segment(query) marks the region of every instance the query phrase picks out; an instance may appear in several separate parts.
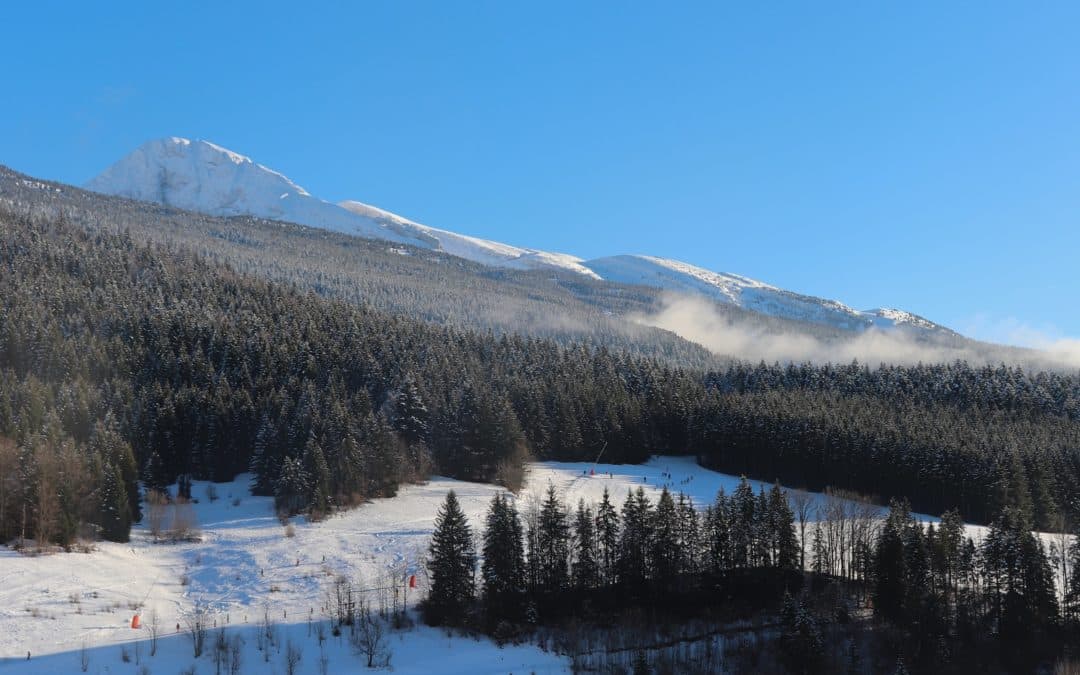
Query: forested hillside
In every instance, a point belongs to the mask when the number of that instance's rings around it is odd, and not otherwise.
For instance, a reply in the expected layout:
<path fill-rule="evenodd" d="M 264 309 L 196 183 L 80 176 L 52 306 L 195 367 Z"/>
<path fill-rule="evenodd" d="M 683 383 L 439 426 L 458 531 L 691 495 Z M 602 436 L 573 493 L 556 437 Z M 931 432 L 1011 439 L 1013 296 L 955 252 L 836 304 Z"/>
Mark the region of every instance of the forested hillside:
<path fill-rule="evenodd" d="M 61 219 L 93 231 L 125 231 L 138 243 L 182 244 L 208 260 L 230 265 L 235 270 L 290 284 L 322 295 L 445 326 L 549 338 L 563 344 L 580 344 L 660 359 L 673 366 L 707 369 L 727 363 L 727 355 L 718 356 L 670 332 L 641 324 L 633 318 L 653 316 L 665 306 L 665 294 L 654 288 L 590 280 L 575 273 L 497 269 L 433 251 L 273 221 L 242 217 L 218 218 L 167 207 L 89 192 L 70 186 L 33 179 L 0 167 L 0 200 L 6 200 L 17 213 L 33 213 L 48 219 Z M 852 340 L 854 333 L 825 325 L 780 319 L 726 304 L 702 300 L 717 316 L 748 334 L 797 335 L 829 344 Z M 952 335 L 911 335 L 921 346 L 964 349 L 980 360 L 1031 359 L 1033 352 L 988 345 Z"/>
<path fill-rule="evenodd" d="M 424 477 L 432 468 L 452 476 L 517 485 L 525 457 L 592 460 L 603 447 L 605 460 L 635 462 L 651 454 L 692 453 L 714 468 L 816 488 L 831 485 L 886 498 L 909 497 L 915 509 L 936 514 L 955 506 L 969 519 L 986 521 L 1005 505 L 1020 506 L 1046 527 L 1058 512 L 1075 509 L 1072 488 L 1080 477 L 1080 382 L 1078 377 L 963 365 L 908 368 L 733 366 L 722 371 L 687 370 L 615 351 L 442 327 L 264 280 L 207 260 L 184 246 L 140 245 L 130 234 L 93 231 L 50 216 L 14 212 L 10 206 L 0 212 L 0 432 L 0 537 L 35 536 L 69 542 L 86 522 L 126 537 L 127 524 L 139 515 L 138 477 L 154 487 L 185 473 L 223 480 L 251 467 L 259 493 L 276 495 L 283 510 L 322 509 L 392 492 L 400 481 Z"/>

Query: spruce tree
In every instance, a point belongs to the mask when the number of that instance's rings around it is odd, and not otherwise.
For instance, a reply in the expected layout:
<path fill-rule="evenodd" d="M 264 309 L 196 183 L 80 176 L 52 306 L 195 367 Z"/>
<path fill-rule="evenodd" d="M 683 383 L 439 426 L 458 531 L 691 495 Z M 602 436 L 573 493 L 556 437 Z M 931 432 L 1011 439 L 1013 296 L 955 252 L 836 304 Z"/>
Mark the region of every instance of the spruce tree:
<path fill-rule="evenodd" d="M 502 620 L 519 621 L 524 618 L 526 591 L 524 547 L 524 541 L 521 523 L 515 505 L 502 493 L 497 493 L 491 503 L 486 518 L 486 526 L 483 538 L 483 562 L 481 568 L 484 604 L 489 623 L 493 625 Z"/>
<path fill-rule="evenodd" d="M 874 586 L 872 590 L 875 614 L 895 622 L 901 621 L 904 617 L 905 601 L 908 596 L 907 556 L 905 550 L 905 536 L 911 521 L 910 513 L 905 503 L 894 502 L 877 541 L 874 558 Z"/>
<path fill-rule="evenodd" d="M 423 444 L 428 441 L 429 412 L 414 380 L 411 375 L 406 377 L 401 386 L 394 401 L 394 430 L 399 433 L 403 440 L 411 446 Z"/>
<path fill-rule="evenodd" d="M 541 591 L 551 593 L 562 591 L 569 586 L 569 572 L 568 568 L 570 547 L 570 530 L 567 513 L 558 496 L 553 484 L 549 484 L 545 499 L 541 506 L 538 531 L 539 579 Z"/>
<path fill-rule="evenodd" d="M 616 566 L 618 558 L 619 534 L 619 519 L 618 514 L 610 499 L 609 492 L 605 486 L 600 504 L 597 509 L 596 520 L 596 531 L 599 551 L 598 564 L 601 582 L 605 585 L 613 585 L 616 581 Z"/>
<path fill-rule="evenodd" d="M 639 486 L 636 493 L 629 490 L 622 509 L 618 565 L 618 578 L 619 584 L 629 589 L 641 588 L 650 577 L 652 526 L 652 507 L 643 489 Z"/>
<path fill-rule="evenodd" d="M 299 513 L 308 503 L 310 492 L 310 480 L 303 466 L 303 462 L 298 458 L 286 457 L 282 462 L 279 475 L 275 485 L 275 506 L 278 511 L 290 516 Z"/>
<path fill-rule="evenodd" d="M 729 501 L 721 487 L 713 504 L 706 511 L 706 521 L 708 556 L 708 569 L 711 574 L 717 575 L 731 568 L 731 533 L 729 523 Z"/>
<path fill-rule="evenodd" d="M 434 531 L 429 549 L 428 568 L 431 580 L 431 588 L 425 608 L 427 621 L 433 625 L 462 623 L 474 597 L 474 577 L 476 558 L 471 529 L 457 499 L 455 492 L 450 490 L 436 517 Z"/>
<path fill-rule="evenodd" d="M 751 566 L 753 561 L 755 526 L 755 510 L 756 502 L 754 493 L 747 479 L 743 476 L 733 495 L 731 504 L 732 518 L 730 525 L 732 549 L 732 566 L 737 568 Z"/>
<path fill-rule="evenodd" d="M 787 494 L 777 483 L 771 488 L 769 496 L 769 507 L 770 516 L 769 520 L 774 531 L 771 539 L 774 543 L 774 549 L 772 553 L 774 564 L 778 568 L 786 570 L 797 570 L 799 564 L 800 548 L 795 529 L 795 517 L 789 503 Z"/>
<path fill-rule="evenodd" d="M 680 518 L 680 548 L 682 555 L 681 559 L 680 572 L 689 575 L 695 575 L 700 571 L 701 563 L 701 525 L 699 516 L 692 499 L 680 492 L 677 508 Z"/>
<path fill-rule="evenodd" d="M 679 572 L 681 553 L 678 531 L 680 518 L 671 494 L 665 486 L 658 500 L 653 520 L 653 536 L 651 542 L 652 577 L 660 585 L 672 584 Z"/>
<path fill-rule="evenodd" d="M 589 589 L 596 588 L 599 584 L 599 572 L 597 560 L 597 544 L 594 526 L 594 519 L 592 510 L 585 504 L 584 499 L 580 499 L 576 512 L 574 524 L 574 557 L 572 571 L 575 586 L 582 589 Z"/>
<path fill-rule="evenodd" d="M 123 478 L 119 468 L 106 462 L 103 474 L 102 490 L 100 496 L 100 504 L 102 535 L 104 539 L 116 542 L 128 542 L 130 534 L 131 519 L 126 492 L 124 488 Z"/>

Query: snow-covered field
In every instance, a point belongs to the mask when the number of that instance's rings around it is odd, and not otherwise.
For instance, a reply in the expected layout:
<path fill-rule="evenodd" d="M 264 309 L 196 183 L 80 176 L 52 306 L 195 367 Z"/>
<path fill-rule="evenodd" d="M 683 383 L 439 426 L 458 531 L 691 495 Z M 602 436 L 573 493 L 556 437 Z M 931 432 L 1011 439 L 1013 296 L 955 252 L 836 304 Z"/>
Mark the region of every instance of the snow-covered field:
<path fill-rule="evenodd" d="M 292 537 L 273 515 L 272 499 L 249 495 L 247 475 L 231 483 L 216 484 L 217 501 L 207 499 L 207 482 L 196 482 L 191 493 L 200 501 L 194 507 L 202 538 L 199 542 L 154 544 L 144 522 L 134 529 L 130 544 L 99 543 L 95 552 L 25 556 L 0 547 L 0 672 L 79 672 L 82 646 L 89 646 L 90 672 L 136 672 L 133 642 L 149 638 L 147 624 L 155 612 L 162 638 L 157 657 L 148 658 L 145 642 L 139 651 L 152 672 L 176 672 L 192 663 L 190 639 L 176 632 L 197 601 L 209 608 L 216 624 L 248 635 L 243 672 L 268 672 L 251 636 L 265 611 L 305 650 L 299 673 L 319 673 L 318 645 L 308 634 L 308 617 L 324 618 L 324 592 L 337 574 L 346 574 L 366 588 L 377 589 L 416 573 L 419 587 L 407 597 L 410 605 L 425 595 L 427 583 L 422 562 L 437 510 L 449 488 L 455 490 L 476 531 L 498 487 L 436 477 L 422 485 L 404 486 L 394 498 L 380 499 L 314 524 L 296 518 Z M 518 502 L 540 496 L 552 483 L 567 504 L 598 502 L 606 486 L 619 507 L 628 491 L 641 485 L 654 494 L 664 485 L 692 496 L 699 508 L 712 501 L 720 487 L 731 493 L 739 478 L 703 469 L 690 458 L 659 457 L 643 465 L 596 465 L 585 463 L 533 463 Z M 395 672 L 503 673 L 510 672 L 565 672 L 565 659 L 531 646 L 505 647 L 420 627 L 391 635 L 392 665 Z M 333 673 L 361 666 L 360 657 L 353 654 L 347 640 L 332 639 L 324 646 Z M 130 628 L 135 608 L 141 605 L 142 630 Z M 213 672 L 213 663 L 205 655 L 198 663 L 199 672 Z M 276 654 L 271 662 L 280 673 L 282 657 Z M 133 661 L 120 660 L 125 645 Z"/>

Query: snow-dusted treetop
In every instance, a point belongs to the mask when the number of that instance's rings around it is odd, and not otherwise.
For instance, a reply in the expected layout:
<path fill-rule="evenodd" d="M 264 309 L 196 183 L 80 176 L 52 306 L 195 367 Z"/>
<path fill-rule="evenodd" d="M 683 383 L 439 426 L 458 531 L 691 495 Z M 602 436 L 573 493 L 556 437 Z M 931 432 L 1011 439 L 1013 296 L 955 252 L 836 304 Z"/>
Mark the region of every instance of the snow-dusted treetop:
<path fill-rule="evenodd" d="M 371 205 L 350 200 L 335 204 L 316 198 L 287 177 L 244 156 L 207 141 L 171 137 L 147 142 L 85 185 L 91 190 L 219 216 L 247 215 L 290 222 L 439 251 L 490 266 L 518 269 L 544 269 L 575 273 L 587 277 L 696 294 L 769 315 L 824 324 L 850 330 L 904 327 L 933 332 L 950 332 L 914 314 L 894 309 L 856 310 L 840 302 L 797 294 L 740 275 L 713 272 L 680 261 L 643 255 L 621 255 L 585 261 L 573 255 L 529 249 L 473 237 L 424 225 Z"/>

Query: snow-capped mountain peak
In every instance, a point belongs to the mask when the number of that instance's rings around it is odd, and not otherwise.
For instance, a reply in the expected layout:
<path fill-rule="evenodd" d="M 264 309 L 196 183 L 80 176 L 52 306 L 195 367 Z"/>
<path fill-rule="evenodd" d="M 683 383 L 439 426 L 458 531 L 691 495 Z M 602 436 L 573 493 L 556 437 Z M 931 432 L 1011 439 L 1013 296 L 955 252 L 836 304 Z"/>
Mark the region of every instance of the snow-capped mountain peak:
<path fill-rule="evenodd" d="M 85 185 L 92 190 L 222 216 L 248 215 L 331 229 L 364 236 L 403 241 L 401 237 L 389 232 L 370 219 L 352 214 L 334 205 L 316 198 L 282 174 L 257 163 L 245 156 L 206 141 L 171 137 L 148 142 L 114 164 Z"/>
<path fill-rule="evenodd" d="M 240 154 L 208 141 L 169 137 L 148 142 L 117 162 L 85 185 L 90 190 L 221 216 L 247 215 L 284 221 L 437 250 L 488 265 L 518 269 L 549 268 L 570 271 L 594 278 L 596 274 L 580 265 L 580 259 L 571 256 L 516 247 L 425 226 L 379 208 L 355 201 L 335 204 L 318 199 L 284 175 Z"/>

